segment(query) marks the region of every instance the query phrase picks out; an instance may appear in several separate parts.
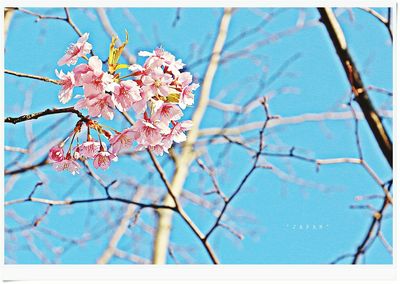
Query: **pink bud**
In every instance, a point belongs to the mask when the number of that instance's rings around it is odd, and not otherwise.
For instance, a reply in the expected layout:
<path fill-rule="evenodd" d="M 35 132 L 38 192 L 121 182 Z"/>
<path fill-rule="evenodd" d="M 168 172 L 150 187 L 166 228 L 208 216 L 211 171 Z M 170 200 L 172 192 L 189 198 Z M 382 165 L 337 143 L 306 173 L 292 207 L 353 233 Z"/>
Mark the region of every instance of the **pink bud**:
<path fill-rule="evenodd" d="M 49 158 L 54 161 L 59 162 L 61 162 L 64 158 L 64 153 L 63 148 L 58 145 L 53 147 L 52 147 L 49 152 Z"/>

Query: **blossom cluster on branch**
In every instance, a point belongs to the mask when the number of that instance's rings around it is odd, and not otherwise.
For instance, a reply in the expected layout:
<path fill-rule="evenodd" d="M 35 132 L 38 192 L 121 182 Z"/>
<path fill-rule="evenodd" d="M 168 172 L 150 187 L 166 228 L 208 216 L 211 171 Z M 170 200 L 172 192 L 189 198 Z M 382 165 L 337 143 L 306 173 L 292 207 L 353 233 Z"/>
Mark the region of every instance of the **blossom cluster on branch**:
<path fill-rule="evenodd" d="M 158 155 L 162 155 L 169 150 L 174 142 L 179 143 L 186 140 L 186 131 L 190 130 L 192 124 L 191 120 L 179 121 L 183 115 L 183 110 L 194 103 L 194 91 L 200 86 L 194 82 L 190 72 L 182 72 L 184 65 L 180 59 L 176 60 L 175 56 L 161 48 L 157 48 L 152 52 L 140 51 L 138 56 L 147 57 L 143 65 L 136 64 L 130 65 L 118 63 L 120 57 L 124 48 L 128 42 L 128 36 L 120 46 L 116 48 L 117 37 L 113 37 L 110 46 L 108 61 L 106 65 L 96 56 L 87 57 L 93 46 L 88 42 L 89 34 L 85 33 L 76 43 L 70 45 L 65 55 L 58 61 L 58 65 L 76 66 L 66 73 L 56 70 L 56 74 L 60 80 L 61 89 L 58 96 L 61 103 L 66 104 L 71 100 L 75 88 L 83 89 L 83 94 L 74 96 L 79 99 L 75 104 L 74 108 L 78 110 L 87 110 L 89 116 L 77 123 L 75 129 L 67 139 L 50 150 L 49 157 L 53 164 L 53 168 L 58 171 L 68 170 L 73 174 L 80 173 L 78 159 L 93 159 L 94 168 L 108 169 L 112 161 L 116 161 L 120 151 L 129 148 L 136 142 L 136 151 L 148 149 Z M 107 120 L 113 120 L 116 109 L 122 112 L 133 110 L 137 119 L 133 126 L 120 131 L 100 123 L 94 119 L 101 117 Z M 78 137 L 84 126 L 88 129 L 86 139 L 83 143 L 79 143 Z M 64 152 L 64 146 L 69 139 L 69 149 Z M 87 62 L 77 65 L 78 59 L 83 59 Z M 128 70 L 128 74 L 123 76 L 120 71 Z M 97 132 L 95 138 L 91 135 Z"/>

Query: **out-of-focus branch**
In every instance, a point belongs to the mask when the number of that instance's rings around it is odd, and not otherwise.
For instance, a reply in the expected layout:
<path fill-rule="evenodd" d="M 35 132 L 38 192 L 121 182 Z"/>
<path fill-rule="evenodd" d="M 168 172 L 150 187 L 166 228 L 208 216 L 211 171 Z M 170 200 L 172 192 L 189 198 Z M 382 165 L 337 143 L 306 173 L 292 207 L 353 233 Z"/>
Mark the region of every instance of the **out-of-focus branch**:
<path fill-rule="evenodd" d="M 37 168 L 48 164 L 49 160 L 48 160 L 47 156 L 42 159 L 42 160 L 37 163 L 27 166 L 14 170 L 6 170 L 4 171 L 4 175 L 13 175 L 23 173 Z"/>
<path fill-rule="evenodd" d="M 353 114 L 349 111 L 344 112 L 336 112 L 314 113 L 310 113 L 302 114 L 297 116 L 285 117 L 278 117 L 268 123 L 267 127 L 271 128 L 282 125 L 286 125 L 297 124 L 307 122 L 314 122 L 332 120 L 347 120 L 353 118 Z M 259 129 L 263 126 L 263 121 L 257 121 L 241 125 L 227 128 L 204 128 L 199 131 L 199 136 L 230 135 L 238 135 L 247 132 Z M 392 112 L 381 111 L 378 116 L 385 117 L 392 117 Z M 356 116 L 360 119 L 364 118 L 363 113 L 357 111 Z"/>
<path fill-rule="evenodd" d="M 121 221 L 110 240 L 106 250 L 102 254 L 97 261 L 98 264 L 107 264 L 116 252 L 118 248 L 117 247 L 119 241 L 124 234 L 132 218 L 135 216 L 136 208 L 133 204 L 129 204 Z M 143 194 L 143 190 L 139 189 L 133 195 L 132 202 L 138 202 L 141 198 Z"/>
<path fill-rule="evenodd" d="M 356 67 L 354 62 L 348 50 L 346 40 L 343 32 L 331 8 L 318 8 L 321 17 L 321 21 L 325 26 L 346 74 L 353 91 L 356 100 L 362 110 L 372 132 L 381 150 L 390 166 L 393 167 L 393 148 L 392 143 L 378 114 L 369 98 L 368 93 L 361 78 L 360 74 Z"/>
<path fill-rule="evenodd" d="M 189 132 L 187 140 L 183 146 L 182 152 L 178 158 L 177 156 L 176 170 L 175 170 L 171 185 L 171 191 L 175 197 L 179 197 L 182 191 L 183 186 L 187 176 L 189 167 L 193 160 L 193 156 L 192 148 L 198 136 L 200 123 L 207 107 L 209 100 L 212 83 L 220 60 L 220 56 L 226 39 L 232 12 L 232 8 L 225 8 L 219 26 L 219 30 L 214 45 L 211 59 L 205 74 L 201 90 L 199 102 L 192 118 L 193 124 L 192 130 Z M 172 214 L 160 211 L 157 226 L 157 230 L 154 241 L 153 264 L 162 264 L 166 262 L 172 219 Z M 171 195 L 166 195 L 164 202 L 165 205 L 170 205 L 174 203 Z"/>
<path fill-rule="evenodd" d="M 5 151 L 14 152 L 25 154 L 29 153 L 28 149 L 17 147 L 9 146 L 5 145 L 4 148 Z"/>

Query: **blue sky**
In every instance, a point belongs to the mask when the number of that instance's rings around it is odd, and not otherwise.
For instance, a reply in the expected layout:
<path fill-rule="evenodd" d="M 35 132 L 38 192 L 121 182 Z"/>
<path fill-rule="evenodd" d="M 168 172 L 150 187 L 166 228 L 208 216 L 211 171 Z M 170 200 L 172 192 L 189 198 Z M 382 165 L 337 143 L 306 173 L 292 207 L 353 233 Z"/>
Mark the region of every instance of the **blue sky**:
<path fill-rule="evenodd" d="M 313 164 L 291 159 L 271 157 L 269 161 L 286 174 L 295 174 L 304 184 L 282 180 L 273 171 L 257 170 L 232 204 L 232 214 L 243 212 L 252 218 L 236 217 L 233 226 L 244 234 L 244 239 L 240 241 L 219 227 L 211 238 L 211 243 L 222 263 L 269 264 L 321 264 L 330 262 L 342 254 L 354 252 L 361 241 L 370 223 L 371 215 L 367 210 L 350 209 L 356 195 L 381 194 L 381 189 L 359 165 L 323 165 L 317 173 Z M 244 104 L 252 95 L 262 96 L 285 87 L 292 88 L 286 93 L 279 93 L 268 101 L 271 114 L 285 117 L 333 111 L 349 111 L 342 105 L 348 103 L 349 89 L 347 80 L 323 26 L 315 24 L 255 50 L 253 56 L 262 64 L 257 64 L 248 58 L 238 58 L 225 63 L 218 69 L 211 92 L 211 98 L 221 99 L 224 103 Z M 191 66 L 196 60 L 192 55 L 201 48 L 204 56 L 210 53 L 222 9 L 181 9 L 178 23 L 173 27 L 176 9 L 134 9 L 129 9 L 140 26 L 140 30 L 123 9 L 106 10 L 116 32 L 123 38 L 125 28 L 130 34 L 129 50 L 136 55 L 139 50 L 150 50 L 160 45 L 188 64 L 188 70 L 198 78 L 203 76 L 206 64 Z M 33 16 L 17 13 L 10 26 L 6 44 L 5 69 L 55 78 L 56 63 L 70 43 L 76 41 L 76 34 L 65 22 L 50 20 L 35 22 Z M 119 203 L 79 204 L 71 208 L 53 207 L 43 223 L 36 229 L 49 228 L 67 236 L 79 237 L 86 232 L 98 232 L 98 238 L 79 246 L 71 247 L 61 256 L 60 263 L 94 263 L 104 249 L 113 231 L 107 227 L 107 222 L 116 221 L 125 207 Z M 266 130 L 266 143 L 273 153 L 279 145 L 284 152 L 293 147 L 300 153 L 315 158 L 357 157 L 353 120 L 333 120 L 280 126 Z M 353 9 L 353 21 L 345 11 L 339 17 L 351 52 L 367 86 L 371 85 L 392 90 L 392 47 L 386 30 L 377 20 L 365 12 Z M 23 113 L 39 111 L 51 107 L 63 107 L 57 98 L 58 86 L 42 82 L 5 76 L 5 116 L 17 116 Z M 46 176 L 45 185 L 38 190 L 37 197 L 60 199 L 72 189 L 71 199 L 102 196 L 103 190 L 89 179 L 55 172 L 48 166 L 40 169 Z M 219 180 L 221 188 L 228 194 L 234 190 L 253 163 L 249 154 L 237 146 L 232 146 L 222 165 L 223 171 Z M 98 21 L 96 11 L 92 9 L 71 9 L 71 15 L 82 32 L 88 32 L 96 54 L 103 59 L 107 57 L 109 38 Z M 294 26 L 301 12 L 299 9 L 283 9 L 264 28 L 264 32 L 245 38 L 229 47 L 224 54 L 237 51 L 262 38 Z M 392 173 L 370 132 L 365 121 L 360 121 L 360 138 L 365 159 L 384 182 L 391 179 Z M 208 257 L 192 233 L 179 218 L 175 216 L 171 239 L 175 245 L 195 248 L 190 253 L 195 263 L 209 263 Z M 126 157 L 114 164 L 107 172 L 97 171 L 108 183 L 116 176 L 140 182 L 147 177 L 148 169 Z M 259 13 L 274 11 L 270 9 L 251 10 L 241 8 L 233 14 L 227 43 L 243 31 L 260 23 Z M 139 225 L 130 230 L 141 238 L 137 241 L 128 233 L 121 239 L 119 247 L 147 258 L 151 256 L 151 239 Z M 5 201 L 27 196 L 43 174 L 24 173 L 5 196 Z M 5 252 L 7 259 L 26 264 L 42 262 L 31 251 L 22 248 L 27 241 L 19 232 L 14 240 L 6 237 L 6 242 L 15 242 L 20 249 Z M 5 146 L 26 147 L 27 140 L 23 124 L 5 126 Z M 215 220 L 208 211 L 186 202 L 185 209 L 202 231 L 207 231 Z M 199 177 L 199 169 L 194 165 L 185 186 L 186 190 L 201 195 L 212 187 L 207 177 Z M 35 148 L 39 149 L 65 136 L 73 126 L 77 118 L 71 117 L 61 122 L 57 129 L 38 142 Z M 392 262 L 392 258 L 378 239 L 366 254 L 365 263 L 387 264 Z M 300 57 L 290 64 L 279 79 L 269 84 L 257 95 L 257 82 L 247 79 L 262 76 L 267 82 L 283 63 L 296 54 Z M 47 207 L 39 204 L 21 204 L 7 207 L 28 220 L 41 215 Z M 209 107 L 200 128 L 221 127 L 225 120 L 221 111 Z M 64 245 L 59 239 L 38 232 L 33 241 L 50 260 L 55 256 L 39 236 L 46 236 L 54 248 Z M 31 123 L 32 131 L 37 134 L 63 115 L 36 120 Z M 384 105 L 391 110 L 391 101 L 385 95 L 371 91 L 370 96 L 376 107 Z M 390 210 L 382 228 L 387 241 L 392 244 L 392 225 Z M 123 184 L 112 194 L 130 198 L 133 187 Z M 244 122 L 260 121 L 265 116 L 259 107 Z M 39 13 L 64 16 L 62 9 L 32 9 Z M 223 144 L 209 147 L 209 155 L 215 159 L 224 149 Z M 305 9 L 306 21 L 319 18 L 316 9 Z M 149 211 L 141 216 L 144 223 L 154 224 L 154 215 Z M 158 176 L 154 174 L 150 180 L 150 186 L 161 187 Z M 128 125 L 119 116 L 111 125 L 119 127 Z M 15 153 L 5 152 L 5 166 L 14 159 Z M 5 225 L 11 228 L 20 226 L 7 216 Z M 385 119 L 385 124 L 391 136 L 391 119 Z M 130 263 L 114 257 L 110 263 Z M 171 176 L 172 164 L 166 164 L 167 174 Z M 184 117 L 189 118 L 196 105 L 187 111 Z M 258 132 L 252 131 L 246 137 L 256 137 Z M 371 200 L 372 205 L 379 206 L 379 200 Z M 376 9 L 385 16 L 387 9 Z M 177 253 L 178 260 L 185 262 L 183 256 Z M 6 176 L 6 186 L 12 181 Z M 167 263 L 174 263 L 170 256 Z"/>

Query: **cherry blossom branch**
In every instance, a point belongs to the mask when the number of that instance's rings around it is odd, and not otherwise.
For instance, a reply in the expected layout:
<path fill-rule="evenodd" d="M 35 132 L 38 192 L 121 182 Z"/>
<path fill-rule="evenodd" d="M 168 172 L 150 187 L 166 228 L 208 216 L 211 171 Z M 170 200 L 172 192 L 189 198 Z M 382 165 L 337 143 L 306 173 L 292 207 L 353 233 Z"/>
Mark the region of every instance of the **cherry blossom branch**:
<path fill-rule="evenodd" d="M 59 109 L 55 108 L 51 109 L 47 109 L 43 111 L 35 113 L 23 115 L 18 117 L 9 117 L 5 118 L 4 122 L 7 123 L 18 124 L 16 123 L 24 122 L 30 120 L 37 119 L 44 116 L 63 113 L 72 113 L 77 115 L 81 120 L 86 121 L 87 119 L 81 112 L 77 110 L 73 107 L 68 107 L 66 108 L 61 108 Z"/>
<path fill-rule="evenodd" d="M 59 85 L 62 83 L 58 80 L 56 80 L 46 77 L 42 76 L 34 75 L 23 73 L 17 72 L 10 70 L 5 69 L 4 71 L 6 75 L 7 74 L 13 75 L 15 76 L 27 78 L 39 80 L 52 83 L 55 84 Z"/>
<path fill-rule="evenodd" d="M 378 114 L 369 98 L 368 93 L 352 58 L 347 48 L 346 40 L 342 30 L 331 8 L 317 8 L 321 16 L 321 22 L 325 25 L 333 45 L 340 60 L 354 94 L 356 100 L 364 114 L 371 130 L 372 131 L 377 142 L 389 165 L 393 168 L 393 145 Z"/>

